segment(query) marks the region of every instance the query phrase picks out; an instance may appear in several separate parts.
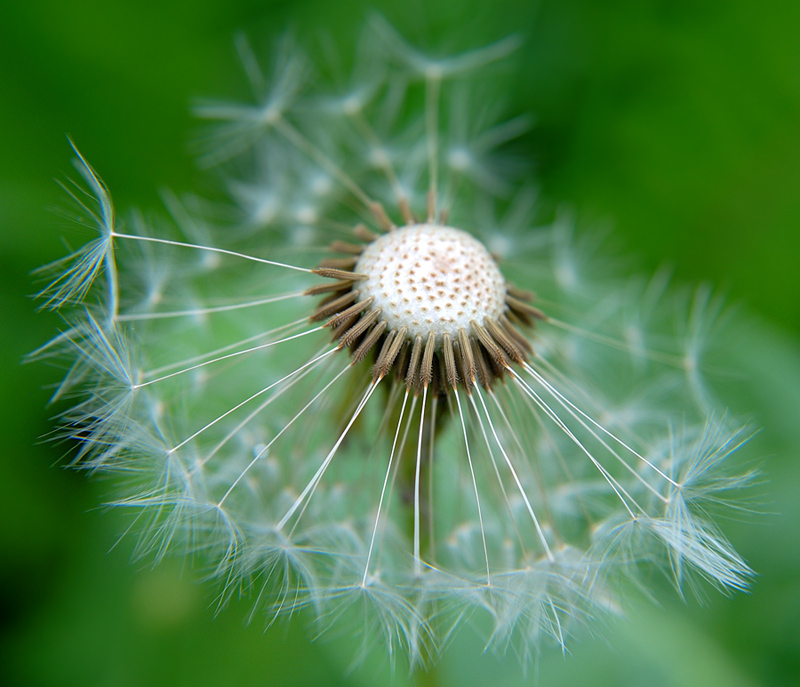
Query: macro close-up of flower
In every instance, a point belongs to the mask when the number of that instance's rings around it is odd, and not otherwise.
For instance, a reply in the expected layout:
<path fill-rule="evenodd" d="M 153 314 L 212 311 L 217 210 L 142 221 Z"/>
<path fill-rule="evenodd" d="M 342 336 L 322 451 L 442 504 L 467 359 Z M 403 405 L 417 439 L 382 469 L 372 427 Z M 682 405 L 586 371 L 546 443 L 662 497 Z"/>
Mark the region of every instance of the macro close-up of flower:
<path fill-rule="evenodd" d="M 78 134 L 70 136 L 73 172 L 60 178 L 59 216 L 66 250 L 35 271 L 37 308 L 52 315 L 58 333 L 26 351 L 26 368 L 49 369 L 51 424 L 44 436 L 60 463 L 103 487 L 90 507 L 117 529 L 107 543 L 153 571 L 178 569 L 202 582 L 202 599 L 217 617 L 193 622 L 217 624 L 233 613 L 269 645 L 276 629 L 296 627 L 357 680 L 374 670 L 422 684 L 458 681 L 448 663 L 490 654 L 524 681 L 530 669 L 545 682 L 549 655 L 570 663 L 574 648 L 630 623 L 631 634 L 667 595 L 687 604 L 749 597 L 761 570 L 726 534 L 763 527 L 761 412 L 744 400 L 767 392 L 732 392 L 751 373 L 741 368 L 747 322 L 724 293 L 706 283 L 685 285 L 680 268 L 642 269 L 619 249 L 614 233 L 543 193 L 530 156 L 530 134 L 539 123 L 514 95 L 530 62 L 525 31 L 413 40 L 406 28 L 371 10 L 344 49 L 330 32 L 238 32 L 233 40 L 243 87 L 223 97 L 194 98 L 191 146 L 198 167 L 199 191 L 160 189 L 161 209 L 130 209 Z M 165 622 L 192 598 L 189 580 L 175 578 L 160 610 L 146 611 Z M 673 675 L 663 684 L 691 684 Z"/>

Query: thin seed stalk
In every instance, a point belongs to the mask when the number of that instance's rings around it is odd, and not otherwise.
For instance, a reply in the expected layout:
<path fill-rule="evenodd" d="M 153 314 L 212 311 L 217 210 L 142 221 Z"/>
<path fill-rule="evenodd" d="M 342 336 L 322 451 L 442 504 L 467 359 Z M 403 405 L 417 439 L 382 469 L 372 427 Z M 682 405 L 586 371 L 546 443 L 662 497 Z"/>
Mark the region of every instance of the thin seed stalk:
<path fill-rule="evenodd" d="M 421 413 L 417 411 L 408 421 L 408 426 L 401 428 L 401 435 L 406 434 L 406 440 L 400 453 L 396 490 L 406 508 L 406 531 L 411 542 L 415 537 L 415 484 L 419 483 L 420 501 L 419 534 L 421 562 L 431 562 L 435 555 L 431 538 L 433 529 L 432 495 L 430 491 L 431 480 L 429 478 L 433 463 L 433 453 L 436 442 L 446 423 L 442 422 L 444 414 L 436 413 L 435 427 L 431 421 L 432 413 L 432 395 L 429 390 L 423 421 L 421 442 L 419 438 Z M 395 428 L 400 411 L 393 413 L 391 426 Z M 418 461 L 420 473 L 418 480 L 416 473 Z M 418 400 L 418 406 L 422 398 L 421 393 Z M 420 449 L 419 461 L 416 456 Z"/>

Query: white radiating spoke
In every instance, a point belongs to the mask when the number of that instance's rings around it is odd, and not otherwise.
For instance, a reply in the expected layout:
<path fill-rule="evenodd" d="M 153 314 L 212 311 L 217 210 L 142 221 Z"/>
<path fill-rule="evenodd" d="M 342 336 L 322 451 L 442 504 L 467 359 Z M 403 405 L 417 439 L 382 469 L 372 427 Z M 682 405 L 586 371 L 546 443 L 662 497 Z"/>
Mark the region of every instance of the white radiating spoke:
<path fill-rule="evenodd" d="M 366 586 L 370 563 L 374 546 L 386 491 L 392 470 L 393 463 L 399 435 L 409 394 L 407 389 L 404 396 L 388 462 L 382 488 L 375 520 L 370 540 L 367 559 L 365 566 L 362 582 L 362 586 Z"/>
<path fill-rule="evenodd" d="M 538 519 L 513 465 L 503 446 L 489 415 L 488 409 L 481 393 L 480 388 L 476 386 L 476 390 L 482 407 L 495 441 L 501 452 L 532 520 L 538 536 L 548 558 L 552 563 L 555 560 L 547 541 Z M 480 423 L 483 432 L 483 423 L 473 398 L 472 400 L 473 406 Z M 487 447 L 489 446 L 488 437 L 487 439 Z"/>
<path fill-rule="evenodd" d="M 133 388 L 136 389 L 157 383 L 176 376 L 222 361 L 261 350 L 309 335 L 324 329 L 324 324 L 306 331 L 276 341 L 263 344 L 240 351 L 228 354 L 206 361 L 194 365 L 163 376 L 134 385 Z"/>
<path fill-rule="evenodd" d="M 242 303 L 201 308 L 196 308 L 177 311 L 156 312 L 148 313 L 135 313 L 120 315 L 116 317 L 116 322 L 138 321 L 171 318 L 189 316 L 198 316 L 216 313 L 233 311 L 292 299 L 304 296 L 305 292 L 295 292 L 277 296 L 262 298 Z"/>
<path fill-rule="evenodd" d="M 414 486 L 414 526 L 413 539 L 414 561 L 415 574 L 420 576 L 421 572 L 420 537 L 420 477 L 421 467 L 422 445 L 424 426 L 424 419 L 428 389 L 427 385 L 423 389 L 423 396 L 420 415 L 420 423 L 417 446 Z"/>
<path fill-rule="evenodd" d="M 495 456 L 484 425 L 483 420 L 478 411 L 473 396 L 470 394 L 469 399 L 478 420 L 482 435 L 488 451 L 494 472 L 496 477 L 505 503 L 509 513 L 511 526 L 512 526 L 522 549 L 524 552 L 525 546 L 514 517 L 513 508 L 500 473 Z"/>
<path fill-rule="evenodd" d="M 415 393 L 412 397 L 411 406 L 407 414 L 407 418 L 396 454 L 400 456 L 404 455 L 405 450 L 416 409 L 419 398 Z M 394 488 L 396 483 L 401 461 L 396 459 L 388 489 L 388 499 L 386 509 L 387 513 L 391 508 L 391 504 L 393 496 L 395 492 Z"/>
<path fill-rule="evenodd" d="M 487 585 L 491 587 L 491 578 L 489 562 L 488 550 L 486 542 L 486 536 L 479 494 L 469 444 L 466 426 L 458 392 L 454 389 L 452 394 L 455 398 L 461 423 L 462 430 L 472 481 L 476 502 L 485 560 L 487 579 Z"/>
<path fill-rule="evenodd" d="M 343 375 L 349 368 L 346 367 L 329 382 L 274 436 L 266 446 L 264 446 L 231 485 L 217 505 L 221 507 L 223 503 L 246 474 L 266 453 L 279 437 L 292 426 L 297 419 Z M 284 521 L 281 521 L 280 529 Z"/>
<path fill-rule="evenodd" d="M 281 395 L 287 392 L 314 370 L 316 366 L 312 366 L 303 371 L 302 374 L 293 379 L 249 414 L 221 440 L 217 444 L 202 460 L 200 464 L 204 464 L 212 458 L 243 428 L 267 407 L 282 396 Z"/>
<path fill-rule="evenodd" d="M 506 368 L 514 378 L 521 390 L 532 399 L 537 406 L 544 411 L 547 416 L 568 436 L 589 459 L 612 488 L 631 517 L 635 516 L 623 494 L 641 511 L 645 512 L 641 507 L 608 471 L 592 454 L 574 434 L 561 419 L 527 383 L 512 368 Z"/>
<path fill-rule="evenodd" d="M 428 512 L 429 540 L 429 554 L 432 560 L 435 560 L 434 517 L 434 479 L 433 475 L 434 461 L 434 449 L 438 404 L 438 396 L 434 395 L 431 405 L 431 416 L 429 438 L 429 446 L 428 457 L 429 461 L 428 470 L 428 477 L 429 481 L 428 488 L 429 497 Z"/>
<path fill-rule="evenodd" d="M 620 462 L 626 470 L 656 497 L 666 503 L 668 500 L 651 485 L 592 429 L 581 417 L 587 420 L 646 464 L 674 486 L 678 486 L 675 482 L 649 461 L 612 433 L 606 429 L 572 403 L 529 366 L 525 363 L 524 368 L 540 383 L 545 387 L 561 406 L 605 448 Z"/>
<path fill-rule="evenodd" d="M 503 421 L 506 431 L 508 432 L 521 456 L 529 454 L 523 446 L 522 441 L 501 403 L 496 393 L 489 389 L 487 391 Z M 542 502 L 549 511 L 547 490 L 544 487 L 544 481 L 537 464 L 535 462 L 530 466 L 534 474 L 534 482 Z M 541 419 L 538 413 L 527 398 L 523 398 L 522 400 L 530 411 L 539 426 L 545 429 L 542 424 Z M 517 396 L 509 395 L 512 399 L 512 406 L 519 415 L 520 410 L 516 403 Z"/>
<path fill-rule="evenodd" d="M 246 404 L 271 390 L 276 386 L 298 374 L 305 369 L 318 363 L 326 357 L 336 351 L 336 349 L 331 349 L 314 358 L 286 375 L 282 378 L 253 394 L 214 419 L 172 448 L 168 453 L 173 453 L 191 441 L 223 419 L 227 417 Z M 203 462 L 207 461 L 207 457 Z"/>
<path fill-rule="evenodd" d="M 326 457 L 312 478 L 287 512 L 278 524 L 276 529 L 281 530 L 306 499 L 308 495 L 309 501 L 319 482 L 324 475 L 339 447 L 344 440 L 352 426 L 378 386 L 381 380 L 379 379 L 370 383 L 362 399 L 359 403 L 347 425 Z M 344 373 L 349 368 L 345 368 L 340 375 Z"/>
<path fill-rule="evenodd" d="M 203 361 L 208 358 L 219 355 L 243 345 L 268 337 L 285 330 L 290 331 L 308 322 L 308 318 L 304 317 L 286 324 L 234 342 L 208 352 L 190 357 L 190 358 L 166 364 L 148 371 L 144 376 L 151 376 L 160 375 L 169 370 Z"/>
<path fill-rule="evenodd" d="M 263 264 L 280 267 L 296 271 L 313 274 L 314 270 L 284 263 L 269 260 L 230 250 L 208 246 L 152 237 L 132 235 L 114 232 L 112 237 L 174 246 L 188 248 L 231 256 Z"/>

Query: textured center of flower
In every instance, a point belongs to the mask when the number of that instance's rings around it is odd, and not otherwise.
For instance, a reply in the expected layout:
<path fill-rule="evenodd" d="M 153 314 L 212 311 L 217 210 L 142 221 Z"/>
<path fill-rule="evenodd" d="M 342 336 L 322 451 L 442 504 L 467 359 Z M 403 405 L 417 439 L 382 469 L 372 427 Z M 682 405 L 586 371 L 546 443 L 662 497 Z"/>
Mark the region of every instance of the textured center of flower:
<path fill-rule="evenodd" d="M 438 345 L 446 332 L 454 338 L 462 327 L 469 333 L 472 320 L 482 325 L 485 319 L 499 317 L 505 309 L 506 285 L 498 266 L 485 247 L 468 233 L 454 228 L 428 224 L 419 224 L 395 230 L 381 236 L 366 247 L 355 267 L 356 272 L 369 276 L 359 284 L 360 298 L 374 298 L 372 308 L 380 308 L 382 317 L 390 329 L 407 327 L 409 339 L 419 335 L 426 339 L 431 331 L 435 332 Z"/>

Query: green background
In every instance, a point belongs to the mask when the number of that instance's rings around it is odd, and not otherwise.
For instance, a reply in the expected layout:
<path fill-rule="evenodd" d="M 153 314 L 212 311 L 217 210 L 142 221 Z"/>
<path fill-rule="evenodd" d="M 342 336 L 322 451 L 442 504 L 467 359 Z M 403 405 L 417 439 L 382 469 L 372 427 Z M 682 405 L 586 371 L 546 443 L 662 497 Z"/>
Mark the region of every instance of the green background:
<path fill-rule="evenodd" d="M 517 145 L 531 161 L 548 202 L 576 209 L 582 225 L 610 224 L 615 242 L 647 272 L 668 263 L 681 283 L 712 282 L 743 308 L 729 345 L 739 362 L 740 392 L 730 403 L 764 428 L 749 448 L 766 476 L 759 492 L 761 515 L 723 524 L 726 531 L 759 575 L 751 593 L 727 598 L 711 592 L 705 605 L 667 593 L 633 608 L 629 617 L 573 641 L 569 657 L 546 650 L 536 668 L 523 677 L 514 658 L 486 657 L 468 631 L 446 655 L 436 675 L 442 684 L 783 685 L 800 683 L 800 547 L 795 536 L 800 519 L 800 276 L 800 4 L 793 0 L 759 3 L 745 0 L 501 2 L 491 4 L 388 3 L 378 6 L 408 37 L 431 41 L 456 35 L 459 44 L 479 44 L 517 30 L 525 40 L 508 105 L 511 112 L 532 110 L 538 124 Z M 155 568 L 130 563 L 131 541 L 115 542 L 122 525 L 116 514 L 99 510 L 109 485 L 57 467 L 61 448 L 39 440 L 51 429 L 45 386 L 57 380 L 52 369 L 19 363 L 24 354 L 50 338 L 59 319 L 35 312 L 31 269 L 64 254 L 65 223 L 55 211 L 65 199 L 53 180 L 71 174 L 68 133 L 106 180 L 120 208 L 158 209 L 160 189 L 207 191 L 210 183 L 196 169 L 187 145 L 194 126 L 188 108 L 194 96 L 243 94 L 231 40 L 241 28 L 262 43 L 289 25 L 308 37 L 323 29 L 346 47 L 362 28 L 369 4 L 360 2 L 220 0 L 29 0 L 0 3 L 0 327 L 2 335 L 0 410 L 6 443 L 0 472 L 2 669 L 13 685 L 244 685 L 383 684 L 387 674 L 370 665 L 348 672 L 349 657 L 337 641 L 312 642 L 302 621 L 275 625 L 265 635 L 259 622 L 246 626 L 247 600 L 215 616 L 213 592 L 176 560 Z"/>

